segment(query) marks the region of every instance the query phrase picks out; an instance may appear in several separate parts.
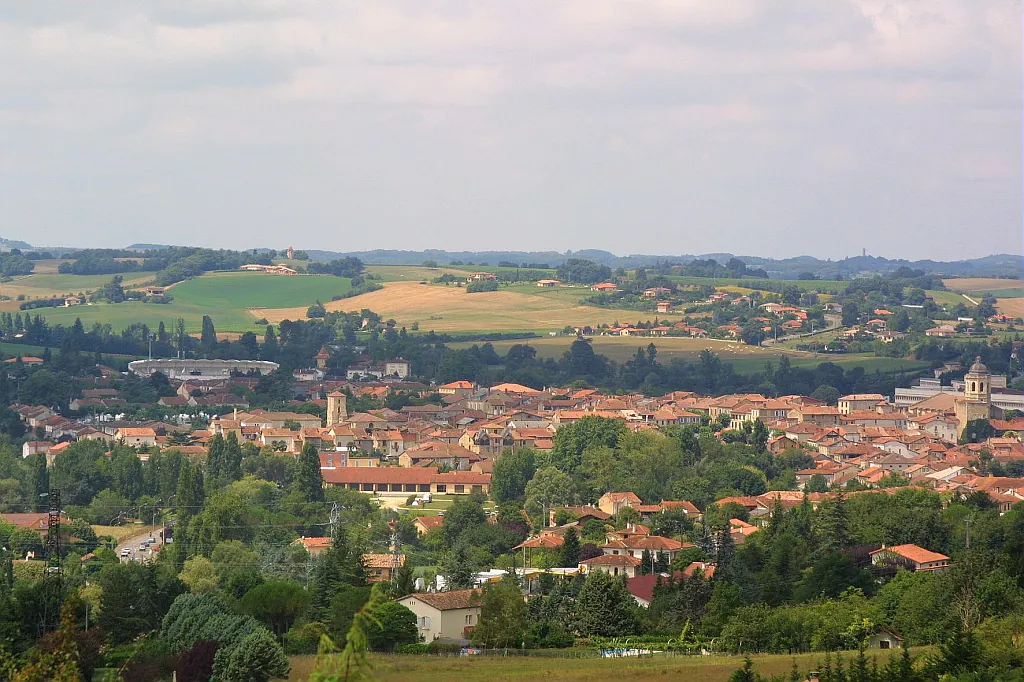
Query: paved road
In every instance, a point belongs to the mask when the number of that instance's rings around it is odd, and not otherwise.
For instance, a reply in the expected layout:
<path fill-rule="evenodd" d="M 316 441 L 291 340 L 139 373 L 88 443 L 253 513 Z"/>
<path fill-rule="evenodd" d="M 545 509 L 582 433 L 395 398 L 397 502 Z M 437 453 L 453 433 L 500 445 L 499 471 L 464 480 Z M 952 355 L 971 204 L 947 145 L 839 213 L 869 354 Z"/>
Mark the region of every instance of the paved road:
<path fill-rule="evenodd" d="M 127 557 L 122 558 L 122 561 L 127 561 L 140 560 L 144 558 L 152 558 L 152 551 L 139 552 L 139 545 L 150 537 L 156 538 L 159 544 L 160 538 L 158 533 L 161 526 L 147 526 L 139 527 L 139 531 L 123 539 L 117 546 L 115 550 L 120 558 L 122 550 L 126 548 L 132 553 Z"/>

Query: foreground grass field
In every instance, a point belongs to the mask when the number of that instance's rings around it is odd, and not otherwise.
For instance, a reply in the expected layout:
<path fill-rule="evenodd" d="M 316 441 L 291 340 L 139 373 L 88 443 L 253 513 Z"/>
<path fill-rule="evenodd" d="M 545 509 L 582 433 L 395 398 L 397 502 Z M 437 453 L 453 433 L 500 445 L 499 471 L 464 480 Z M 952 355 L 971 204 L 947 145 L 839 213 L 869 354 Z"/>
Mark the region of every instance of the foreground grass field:
<path fill-rule="evenodd" d="M 683 680 L 696 679 L 702 682 L 725 682 L 743 663 L 742 657 L 729 656 L 627 659 L 516 657 L 445 658 L 424 656 L 392 656 L 372 655 L 373 678 L 382 682 L 452 682 L 483 682 L 545 680 L 576 682 L 603 681 L 613 679 L 617 682 L 649 682 L 653 679 L 666 680 Z M 803 673 L 820 666 L 824 656 L 817 654 L 769 655 L 752 657 L 758 673 L 766 676 L 790 673 L 794 661 Z M 294 682 L 304 682 L 312 671 L 315 657 L 311 656 L 291 656 L 292 671 L 288 679 Z M 869 659 L 876 657 L 880 668 L 888 659 L 888 652 L 868 652 Z"/>
<path fill-rule="evenodd" d="M 696 339 L 677 337 L 647 338 L 614 337 L 597 336 L 590 340 L 595 351 L 619 362 L 623 362 L 631 358 L 638 348 L 646 348 L 649 343 L 654 343 L 658 351 L 658 358 L 663 362 L 676 358 L 694 361 L 703 349 L 709 349 L 716 353 L 722 360 L 730 362 L 738 373 L 749 373 L 763 370 L 767 361 L 777 362 L 782 355 L 788 356 L 793 365 L 799 367 L 812 367 L 824 362 L 832 362 L 847 369 L 860 366 L 869 371 L 893 372 L 926 368 L 928 363 L 902 359 L 884 358 L 861 354 L 838 355 L 802 352 L 780 347 L 758 347 L 735 342 L 712 339 Z M 567 351 L 574 338 L 561 336 L 520 340 L 496 341 L 492 342 L 496 352 L 503 354 L 515 343 L 524 343 L 536 348 L 539 359 L 558 358 Z M 465 348 L 471 346 L 472 342 L 451 343 L 452 348 Z"/>
<path fill-rule="evenodd" d="M 282 316 L 277 319 L 304 319 L 306 308 L 318 300 L 329 302 L 332 296 L 345 294 L 350 288 L 350 280 L 329 275 L 305 276 L 284 276 L 239 272 L 216 272 L 183 282 L 171 288 L 173 302 L 166 304 L 150 304 L 131 302 L 48 309 L 39 312 L 51 323 L 70 325 L 79 317 L 87 327 L 96 322 L 111 324 L 114 329 L 121 329 L 139 321 L 155 328 L 161 320 L 170 328 L 178 318 L 184 319 L 189 332 L 200 331 L 203 314 L 213 319 L 217 331 L 239 333 L 250 331 L 262 332 L 264 328 L 254 322 L 265 314 L 260 308 L 279 308 L 293 307 L 289 317 Z"/>

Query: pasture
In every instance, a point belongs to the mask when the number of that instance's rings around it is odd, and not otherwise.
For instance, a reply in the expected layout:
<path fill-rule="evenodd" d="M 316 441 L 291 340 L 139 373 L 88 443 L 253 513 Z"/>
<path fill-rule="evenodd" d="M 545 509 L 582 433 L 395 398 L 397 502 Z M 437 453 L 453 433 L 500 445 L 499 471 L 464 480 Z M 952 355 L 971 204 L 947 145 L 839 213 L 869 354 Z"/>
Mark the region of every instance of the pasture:
<path fill-rule="evenodd" d="M 618 319 L 631 320 L 648 315 L 634 311 L 611 310 L 577 304 L 578 296 L 566 295 L 557 290 L 544 290 L 531 285 L 504 287 L 495 292 L 467 293 L 464 287 L 422 284 L 416 281 L 386 281 L 383 289 L 347 299 L 326 303 L 328 311 L 356 311 L 367 308 L 387 319 L 395 319 L 399 325 L 408 327 L 416 321 L 422 331 L 455 332 L 478 331 L 540 331 L 561 330 L 566 326 L 608 324 Z M 306 311 L 295 308 L 259 311 L 271 322 L 301 317 Z"/>
<path fill-rule="evenodd" d="M 1020 298 L 1024 293 L 1024 281 L 1017 279 L 993 278 L 958 278 L 942 280 L 944 284 L 949 290 L 968 294 L 976 298 L 988 294 L 998 298 Z"/>
<path fill-rule="evenodd" d="M 451 274 L 462 277 L 467 275 L 468 271 L 458 268 L 453 268 L 442 266 L 435 268 L 431 268 L 420 266 L 375 266 L 371 265 L 365 267 L 365 271 L 378 277 L 382 282 L 409 282 L 430 281 L 444 274 Z"/>
<path fill-rule="evenodd" d="M 1016 298 L 1002 298 L 997 300 L 996 307 L 1000 313 L 1016 318 L 1024 318 L 1024 297 Z"/>
<path fill-rule="evenodd" d="M 618 658 L 608 659 L 597 657 L 596 652 L 569 650 L 543 652 L 550 655 L 511 656 L 448 657 L 371 654 L 369 658 L 374 679 L 384 682 L 414 680 L 418 682 L 507 682 L 544 679 L 571 682 L 603 681 L 612 678 L 621 682 L 648 682 L 653 679 L 676 680 L 699 679 L 703 682 L 725 682 L 744 662 L 740 656 Z M 824 654 L 799 654 L 795 655 L 752 655 L 756 671 L 762 675 L 787 675 L 795 662 L 802 672 L 820 668 Z M 305 682 L 313 669 L 315 656 L 292 656 L 292 669 L 288 679 L 294 682 Z M 876 657 L 880 668 L 888 661 L 889 652 L 868 651 L 869 659 Z M 845 658 L 850 659 L 854 654 L 849 652 Z"/>
<path fill-rule="evenodd" d="M 16 310 L 20 302 L 15 300 L 19 296 L 24 296 L 26 300 L 62 297 L 67 295 L 90 292 L 100 288 L 109 283 L 113 275 L 34 274 L 15 278 L 8 282 L 0 283 L 0 295 L 9 296 L 12 300 L 3 302 L 2 310 Z M 123 273 L 124 287 L 140 286 L 153 279 L 155 272 Z"/>
<path fill-rule="evenodd" d="M 203 315 L 211 316 L 218 332 L 240 333 L 264 330 L 254 322 L 265 313 L 260 307 L 295 309 L 291 316 L 279 319 L 305 319 L 305 308 L 319 300 L 326 303 L 335 295 L 342 295 L 350 289 L 350 280 L 329 275 L 305 276 L 286 276 L 239 272 L 214 272 L 175 285 L 169 290 L 174 300 L 167 304 L 128 302 L 116 304 L 100 304 L 40 310 L 40 314 L 52 324 L 71 324 L 79 317 L 87 327 L 96 322 L 110 325 L 117 330 L 135 323 L 144 323 L 154 328 L 162 321 L 170 328 L 178 318 L 184 318 L 188 332 L 199 332 Z"/>
<path fill-rule="evenodd" d="M 762 371 L 768 361 L 776 363 L 782 355 L 787 355 L 794 367 L 814 367 L 823 362 L 832 362 L 846 369 L 859 366 L 869 371 L 893 372 L 926 368 L 928 363 L 909 360 L 878 357 L 864 354 L 841 355 L 803 352 L 789 349 L 751 346 L 737 342 L 714 339 L 694 339 L 683 337 L 630 337 L 598 336 L 590 339 L 595 352 L 621 363 L 630 359 L 639 348 L 645 348 L 654 342 L 660 362 L 666 362 L 675 358 L 694 362 L 704 349 L 714 351 L 722 360 L 731 363 L 735 371 L 742 374 Z M 516 340 L 504 340 L 491 342 L 496 352 L 503 356 L 513 344 L 525 344 L 536 348 L 538 359 L 560 358 L 575 339 L 565 336 Z M 449 345 L 454 348 L 466 348 L 482 342 L 460 342 Z"/>

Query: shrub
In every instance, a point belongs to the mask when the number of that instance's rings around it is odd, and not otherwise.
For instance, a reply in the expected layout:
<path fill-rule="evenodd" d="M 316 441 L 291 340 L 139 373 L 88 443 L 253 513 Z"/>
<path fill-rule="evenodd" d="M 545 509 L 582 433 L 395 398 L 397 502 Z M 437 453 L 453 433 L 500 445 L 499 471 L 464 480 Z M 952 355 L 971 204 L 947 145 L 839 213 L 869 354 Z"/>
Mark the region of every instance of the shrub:
<path fill-rule="evenodd" d="M 430 645 L 426 643 L 415 643 L 411 644 L 398 645 L 394 650 L 394 654 L 417 655 L 424 655 L 430 653 Z"/>
<path fill-rule="evenodd" d="M 466 287 L 466 292 L 468 293 L 493 292 L 498 290 L 498 282 L 494 280 L 484 280 L 480 281 L 473 281 L 468 283 Z"/>
<path fill-rule="evenodd" d="M 292 628 L 283 636 L 285 653 L 293 655 L 316 653 L 321 636 L 328 633 L 327 625 L 320 622 L 313 622 Z"/>

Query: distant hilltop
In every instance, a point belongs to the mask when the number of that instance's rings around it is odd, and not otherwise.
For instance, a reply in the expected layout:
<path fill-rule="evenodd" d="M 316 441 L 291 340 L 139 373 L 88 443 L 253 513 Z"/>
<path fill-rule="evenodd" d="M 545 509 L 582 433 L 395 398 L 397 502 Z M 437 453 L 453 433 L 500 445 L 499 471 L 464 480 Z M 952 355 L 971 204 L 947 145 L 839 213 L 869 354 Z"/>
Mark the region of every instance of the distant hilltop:
<path fill-rule="evenodd" d="M 9 251 L 15 248 L 23 250 L 34 248 L 26 242 L 18 240 L 11 240 L 1 237 L 0 238 L 0 250 L 5 251 Z"/>
<path fill-rule="evenodd" d="M 840 260 L 823 260 L 808 255 L 779 259 L 725 253 L 670 255 L 635 254 L 621 257 L 604 250 L 584 250 L 561 253 L 550 251 L 459 251 L 430 250 L 416 251 L 384 250 L 337 252 L 305 249 L 312 260 L 330 260 L 347 257 L 356 257 L 370 265 L 421 265 L 427 261 L 441 265 L 473 265 L 488 266 L 515 265 L 537 267 L 543 265 L 555 267 L 572 258 L 585 259 L 614 268 L 648 267 L 660 263 L 672 262 L 684 264 L 692 261 L 713 259 L 723 264 L 732 258 L 738 258 L 749 267 L 764 269 L 772 278 L 793 279 L 807 273 L 822 279 L 834 279 L 840 275 L 846 278 L 874 274 L 884 275 L 903 267 L 920 270 L 927 274 L 955 277 L 997 277 L 1020 278 L 1024 268 L 1024 255 L 1000 254 L 973 259 L 947 262 L 927 260 L 890 259 L 865 255 L 855 256 Z"/>
<path fill-rule="evenodd" d="M 556 251 L 449 251 L 437 249 L 418 250 L 377 250 L 342 252 L 312 249 L 303 249 L 312 261 L 326 261 L 354 257 L 369 265 L 421 265 L 428 263 L 440 266 L 457 265 L 532 267 L 556 267 L 571 259 L 583 259 L 614 268 L 631 269 L 669 263 L 685 264 L 697 260 L 706 261 L 712 259 L 723 265 L 733 258 L 739 259 L 750 268 L 762 270 L 773 279 L 797 279 L 808 275 L 822 279 L 849 278 L 888 274 L 900 268 L 919 270 L 926 274 L 948 277 L 992 277 L 1020 279 L 1024 270 L 1024 256 L 1016 254 L 998 254 L 972 259 L 953 261 L 891 259 L 867 255 L 852 256 L 841 260 L 821 259 L 806 255 L 778 259 L 722 252 L 717 253 L 672 255 L 666 254 L 635 254 L 620 256 L 605 250 L 585 249 L 561 253 Z M 23 241 L 0 238 L 0 251 L 39 249 Z M 166 244 L 134 243 L 121 250 L 134 252 L 159 251 L 172 247 Z M 87 246 L 78 249 L 45 247 L 58 258 L 78 250 L 90 250 Z M 267 247 L 244 249 L 250 252 L 265 253 L 275 251 Z M 285 249 L 276 249 L 283 255 Z"/>

